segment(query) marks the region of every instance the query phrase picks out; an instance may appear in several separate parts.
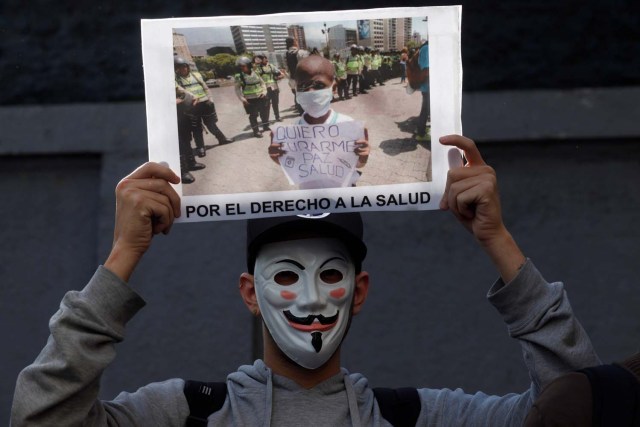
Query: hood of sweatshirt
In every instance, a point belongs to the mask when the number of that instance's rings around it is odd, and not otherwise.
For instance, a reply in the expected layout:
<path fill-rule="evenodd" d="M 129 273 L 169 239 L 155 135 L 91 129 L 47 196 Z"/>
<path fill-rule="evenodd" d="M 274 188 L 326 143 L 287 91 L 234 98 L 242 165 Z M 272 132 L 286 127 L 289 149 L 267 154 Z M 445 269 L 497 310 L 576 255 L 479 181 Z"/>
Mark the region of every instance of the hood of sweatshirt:
<path fill-rule="evenodd" d="M 360 426 L 372 413 L 374 397 L 366 378 L 360 374 L 351 374 L 343 367 L 339 373 L 310 389 L 305 389 L 289 378 L 275 374 L 260 360 L 256 360 L 253 365 L 244 365 L 228 376 L 229 404 L 236 409 L 231 411 L 236 414 L 233 424 L 240 425 L 284 426 L 289 425 L 343 425 Z"/>

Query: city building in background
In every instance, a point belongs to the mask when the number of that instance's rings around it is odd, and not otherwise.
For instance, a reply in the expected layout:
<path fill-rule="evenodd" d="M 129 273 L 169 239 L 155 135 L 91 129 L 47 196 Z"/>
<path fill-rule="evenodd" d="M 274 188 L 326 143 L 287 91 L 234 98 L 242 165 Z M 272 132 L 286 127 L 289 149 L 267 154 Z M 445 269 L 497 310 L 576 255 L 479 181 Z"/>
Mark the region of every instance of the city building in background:
<path fill-rule="evenodd" d="M 336 25 L 329 28 L 329 44 L 332 50 L 341 50 L 347 48 L 351 45 L 357 43 L 357 34 L 355 29 L 351 28 L 346 28 L 342 25 Z"/>
<path fill-rule="evenodd" d="M 287 27 L 288 36 L 294 38 L 297 42 L 299 48 L 307 50 L 308 48 L 306 41 L 305 32 L 304 27 L 300 25 L 291 25 Z"/>
<path fill-rule="evenodd" d="M 384 37 L 383 50 L 400 50 L 408 44 L 406 43 L 412 40 L 412 18 L 392 18 L 388 19 L 385 19 L 384 32 Z"/>
<path fill-rule="evenodd" d="M 356 33 L 357 39 L 357 44 L 362 46 L 385 51 L 394 50 L 401 50 L 412 38 L 412 18 L 389 18 L 382 19 L 358 20 Z"/>
<path fill-rule="evenodd" d="M 191 67 L 195 69 L 195 63 L 189 47 L 187 41 L 186 37 L 182 34 L 173 31 L 173 42 L 174 54 L 188 61 Z"/>
<path fill-rule="evenodd" d="M 351 28 L 345 28 L 345 33 L 346 45 L 349 46 L 353 44 L 357 44 L 357 33 L 356 29 Z"/>
<path fill-rule="evenodd" d="M 385 31 L 385 19 L 374 19 L 370 20 L 357 20 L 357 44 L 366 47 L 378 49 L 384 49 Z"/>
<path fill-rule="evenodd" d="M 286 49 L 286 39 L 288 35 L 287 25 L 247 25 L 245 26 L 231 26 L 231 31 L 234 43 L 237 53 L 253 52 L 255 53 L 284 52 Z"/>

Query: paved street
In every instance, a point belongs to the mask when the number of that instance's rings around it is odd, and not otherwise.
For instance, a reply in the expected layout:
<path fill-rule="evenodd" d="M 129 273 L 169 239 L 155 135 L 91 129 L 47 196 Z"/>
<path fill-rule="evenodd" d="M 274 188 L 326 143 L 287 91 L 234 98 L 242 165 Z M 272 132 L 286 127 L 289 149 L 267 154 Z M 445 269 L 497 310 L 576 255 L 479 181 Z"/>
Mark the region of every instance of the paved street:
<path fill-rule="evenodd" d="M 368 129 L 371 152 L 368 163 L 362 170 L 363 174 L 357 182 L 358 186 L 406 183 L 431 180 L 430 143 L 419 143 L 411 137 L 415 129 L 414 120 L 419 113 L 422 95 L 418 92 L 408 96 L 398 77 L 371 89 L 368 94 L 362 94 L 347 100 L 333 103 L 331 108 L 364 122 Z M 269 136 L 266 132 L 263 138 L 253 138 L 247 115 L 235 94 L 233 86 L 210 89 L 216 106 L 219 128 L 229 137 L 236 138 L 234 143 L 220 146 L 212 134 L 204 134 L 207 156 L 197 160 L 207 165 L 206 169 L 192 172 L 196 179 L 194 183 L 183 186 L 184 195 L 217 194 L 288 190 L 292 189 L 280 168 L 268 157 Z M 283 124 L 294 123 L 298 117 L 293 108 L 293 96 L 285 79 L 280 84 L 280 108 Z M 269 118 L 274 125 L 273 110 Z"/>

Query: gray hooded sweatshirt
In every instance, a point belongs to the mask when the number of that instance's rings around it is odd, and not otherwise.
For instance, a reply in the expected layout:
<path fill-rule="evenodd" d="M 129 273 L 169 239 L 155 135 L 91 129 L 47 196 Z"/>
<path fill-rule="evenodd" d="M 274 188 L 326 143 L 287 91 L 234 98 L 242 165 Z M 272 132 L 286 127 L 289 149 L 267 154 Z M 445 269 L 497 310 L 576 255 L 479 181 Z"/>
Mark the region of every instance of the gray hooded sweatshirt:
<path fill-rule="evenodd" d="M 11 423 L 15 426 L 183 426 L 190 411 L 183 393 L 184 380 L 176 379 L 150 384 L 132 393 L 121 393 L 112 401 L 97 400 L 101 374 L 115 357 L 115 343 L 122 341 L 126 323 L 144 306 L 144 301 L 126 284 L 106 269 L 100 267 L 84 290 L 68 292 L 50 323 L 51 334 L 45 347 L 34 363 L 24 369 L 18 377 L 13 404 Z M 503 317 L 511 336 L 520 341 L 532 382 L 531 388 L 522 394 L 490 396 L 483 393 L 467 394 L 460 389 L 418 389 L 422 407 L 417 425 L 424 426 L 520 426 L 540 389 L 553 379 L 568 371 L 600 363 L 585 332 L 574 317 L 561 283 L 547 283 L 529 260 L 510 284 L 497 280 L 487 296 Z M 292 380 L 272 373 L 262 360 L 258 360 L 253 365 L 241 367 L 227 378 L 228 394 L 222 408 L 209 417 L 209 426 L 387 426 L 365 376 L 344 370 L 311 389 L 304 389 Z"/>

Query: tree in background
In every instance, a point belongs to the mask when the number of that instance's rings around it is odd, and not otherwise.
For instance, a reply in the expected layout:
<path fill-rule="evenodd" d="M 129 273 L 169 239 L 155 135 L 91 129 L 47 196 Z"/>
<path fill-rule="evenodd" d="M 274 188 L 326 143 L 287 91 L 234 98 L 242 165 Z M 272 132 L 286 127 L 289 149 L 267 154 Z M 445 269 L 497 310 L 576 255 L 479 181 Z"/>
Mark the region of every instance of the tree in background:
<path fill-rule="evenodd" d="M 238 56 L 226 53 L 221 53 L 213 56 L 209 56 L 194 58 L 196 65 L 201 73 L 208 78 L 223 78 L 234 74 L 237 72 L 235 64 L 237 57 Z M 208 73 L 212 73 L 211 77 L 208 77 Z"/>

